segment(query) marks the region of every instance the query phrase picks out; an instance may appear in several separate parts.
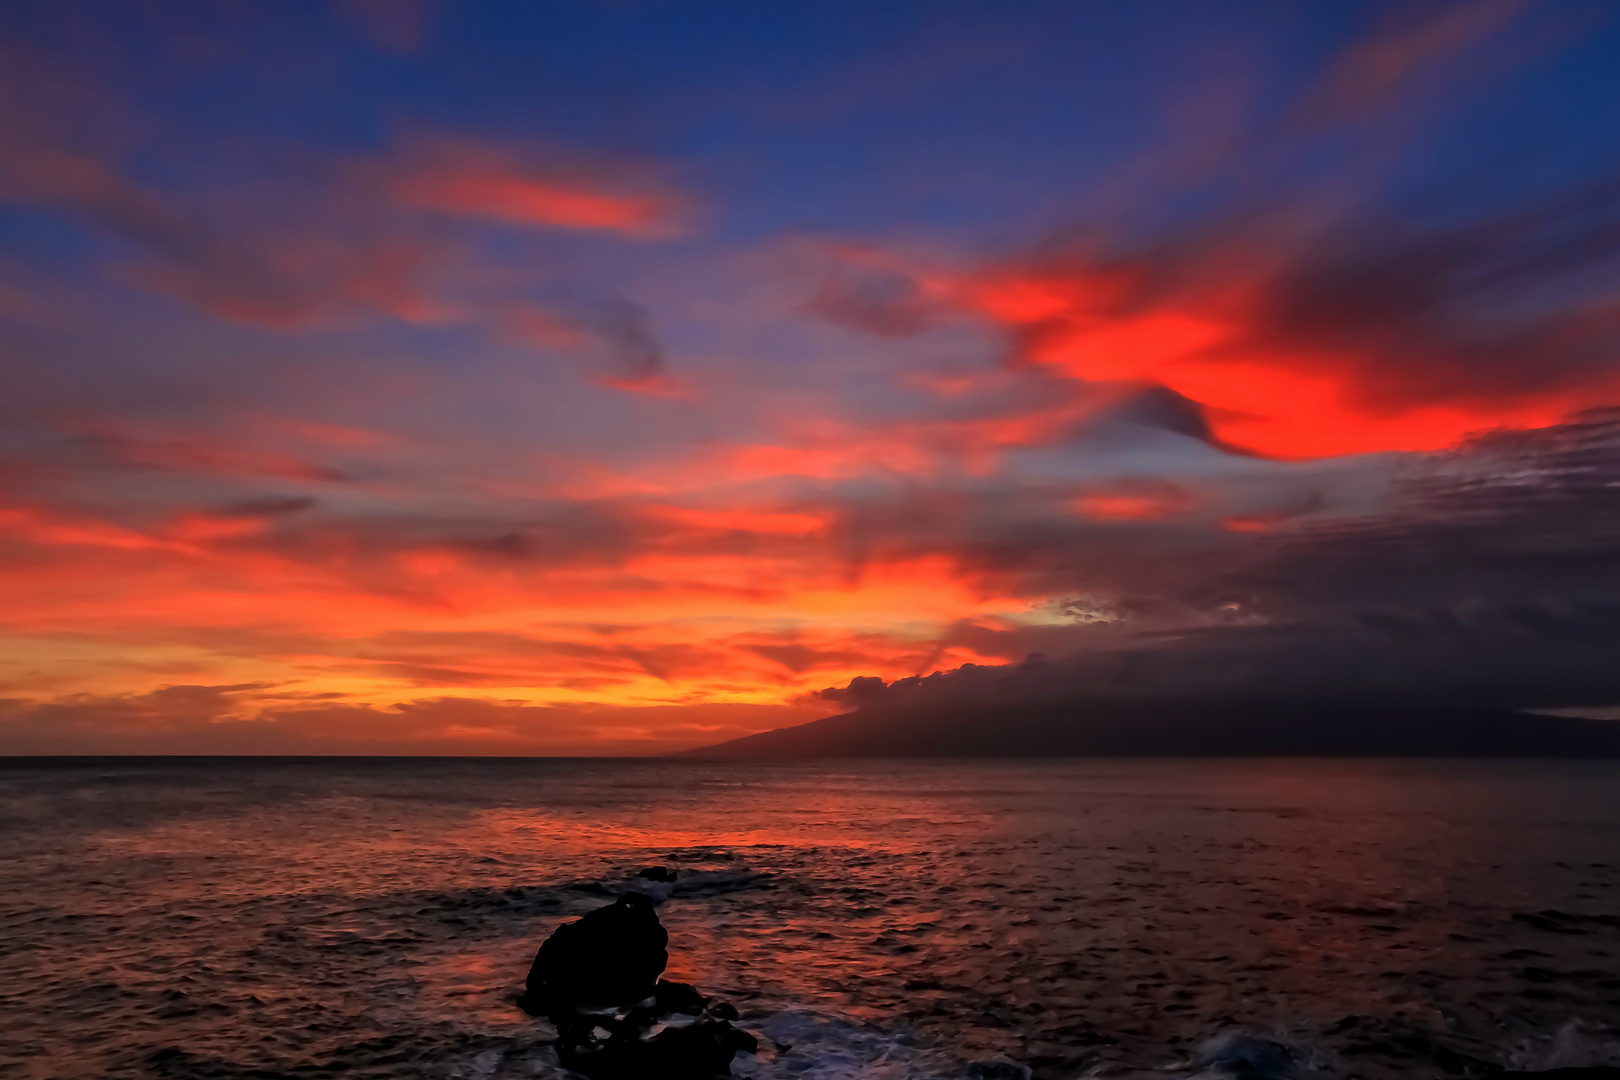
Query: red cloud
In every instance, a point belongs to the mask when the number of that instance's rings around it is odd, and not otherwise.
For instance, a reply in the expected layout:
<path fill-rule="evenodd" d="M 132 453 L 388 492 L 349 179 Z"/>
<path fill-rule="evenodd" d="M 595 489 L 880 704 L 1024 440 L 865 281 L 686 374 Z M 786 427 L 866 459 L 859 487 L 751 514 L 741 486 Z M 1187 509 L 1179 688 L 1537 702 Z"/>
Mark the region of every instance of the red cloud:
<path fill-rule="evenodd" d="M 1444 449 L 1483 429 L 1549 427 L 1575 412 L 1620 400 L 1620 368 L 1601 359 L 1617 324 L 1604 299 L 1487 332 L 1469 327 L 1481 298 L 1460 289 L 1468 260 L 1486 255 L 1507 262 L 1502 287 L 1510 286 L 1518 257 L 1542 272 L 1557 271 L 1562 252 L 1530 249 L 1547 232 L 1576 223 L 1582 213 L 1549 213 L 1546 222 L 1476 224 L 1463 236 L 1337 235 L 1301 238 L 1297 244 L 1193 246 L 1135 260 L 1090 253 L 998 266 L 954 285 L 957 303 L 1007 331 L 1015 361 L 1088 382 L 1130 380 L 1155 382 L 1200 405 L 1217 445 L 1270 457 L 1304 459 L 1375 451 Z M 1571 268 L 1590 255 L 1584 239 L 1566 243 Z M 1576 210 L 1602 213 L 1595 200 Z"/>
<path fill-rule="evenodd" d="M 437 139 L 418 141 L 407 151 L 384 184 L 387 193 L 402 206 L 454 215 L 478 217 L 515 225 L 603 231 L 641 238 L 665 237 L 681 230 L 687 209 L 686 201 L 637 168 L 597 168 L 527 160 L 514 152 L 469 142 Z"/>
<path fill-rule="evenodd" d="M 1490 51 L 1529 6 L 1522 0 L 1482 0 L 1478 3 L 1403 7 L 1373 33 L 1351 44 L 1277 121 L 1257 117 L 1249 136 L 1188 156 L 1181 174 L 1163 176 L 1135 229 L 1128 211 L 1107 207 L 1106 225 L 1082 234 L 1073 227 L 1030 253 L 964 271 L 845 246 L 807 307 L 827 320 L 887 339 L 923 334 L 965 314 L 1004 332 L 1011 363 L 1083 382 L 1153 382 L 1194 403 L 1201 416 L 1199 438 L 1228 450 L 1285 460 L 1446 448 L 1479 431 L 1553 426 L 1575 412 L 1620 400 L 1613 273 L 1620 206 L 1614 175 L 1504 210 L 1458 209 L 1444 226 L 1349 207 L 1347 192 L 1387 195 L 1384 145 L 1367 146 L 1365 121 L 1380 120 L 1380 139 L 1399 132 L 1408 114 L 1447 99 L 1483 74 L 1539 48 Z M 1165 230 L 1166 217 L 1183 223 L 1179 232 Z"/>
<path fill-rule="evenodd" d="M 350 479 L 343 471 L 278 449 L 254 449 L 215 437 L 200 434 L 162 437 L 146 437 L 112 430 L 79 439 L 80 446 L 119 464 L 138 467 L 192 473 L 213 473 L 227 475 L 273 477 L 302 482 L 342 482 Z"/>
<path fill-rule="evenodd" d="M 380 48 L 396 52 L 412 52 L 424 43 L 429 29 L 431 0 L 339 0 L 336 9 L 337 14 Z"/>
<path fill-rule="evenodd" d="M 578 155 L 443 138 L 408 138 L 394 151 L 372 159 L 289 168 L 249 198 L 213 199 L 206 193 L 182 197 L 137 179 L 125 164 L 126 147 L 76 134 L 106 128 L 111 103 L 99 99 L 81 73 L 64 72 L 43 56 L 9 52 L 0 82 L 0 202 L 61 212 L 139 249 L 140 256 L 121 269 L 124 279 L 196 306 L 222 319 L 291 332 L 388 319 L 420 324 L 460 324 L 523 333 L 539 319 L 568 332 L 540 334 L 549 349 L 585 356 L 597 381 L 640 391 L 669 392 L 675 384 L 660 372 L 661 356 L 638 307 L 614 295 L 583 299 L 556 311 L 538 311 L 521 284 L 492 282 L 472 269 L 477 239 L 459 227 L 475 220 L 654 239 L 681 232 L 688 223 L 690 203 L 649 164 L 583 161 Z M 413 5 L 355 5 L 391 26 Z"/>
<path fill-rule="evenodd" d="M 546 385 L 523 403 L 499 364 L 446 363 L 400 415 L 440 426 L 410 445 L 373 429 L 390 427 L 375 381 L 353 355 L 330 385 L 317 374 L 292 407 L 324 418 L 179 429 L 187 401 L 129 403 L 131 418 L 96 439 L 8 438 L 4 452 L 63 461 L 45 483 L 0 462 L 0 676 L 41 695 L 71 684 L 89 691 L 71 698 L 15 700 L 1 711 L 30 737 L 104 741 L 116 722 L 172 734 L 175 746 L 599 752 L 601 749 L 665 749 L 791 721 L 792 711 L 734 712 L 878 674 L 886 679 L 1076 647 L 1078 637 L 1251 617 L 1275 563 L 1237 567 L 1309 533 L 1317 508 L 1301 489 L 1196 490 L 1156 480 L 1097 481 L 1143 424 L 1233 450 L 1291 458 L 1448 446 L 1466 431 L 1538 424 L 1612 397 L 1614 298 L 1575 291 L 1514 306 L 1561 272 L 1577 275 L 1613 252 L 1612 189 L 1581 191 L 1498 218 L 1427 233 L 1370 221 L 1328 226 L 1307 195 L 1270 215 L 1235 206 L 1182 235 L 1043 249 L 965 270 L 917 271 L 908 259 L 847 247 L 836 269 L 784 304 L 879 338 L 893 368 L 831 358 L 785 393 L 751 382 L 806 365 L 757 363 L 712 398 L 663 410 L 658 402 L 580 402 Z M 543 354 L 565 354 L 598 383 L 674 395 L 682 386 L 666 374 L 652 314 L 611 293 L 561 302 L 475 262 L 491 222 L 540 261 L 563 249 L 553 230 L 606 235 L 610 240 L 671 235 L 687 224 L 690 202 L 656 168 L 463 139 L 408 139 L 393 150 L 345 165 L 288 173 L 252 190 L 258 198 L 215 203 L 141 183 L 106 149 L 64 140 L 71 126 L 21 117 L 0 85 L 0 199 L 68 212 L 140 250 L 129 278 L 235 321 L 287 330 L 391 320 L 477 327 Z M 1360 114 L 1505 21 L 1517 5 L 1498 0 L 1399 32 L 1345 58 L 1315 100 L 1321 116 Z M 1380 563 L 1398 544 L 1355 543 L 1357 522 L 1326 518 L 1351 563 Z M 950 373 L 897 371 L 908 339 L 938 332 L 934 361 Z M 1247 469 L 1268 486 L 1311 472 L 1205 457 L 1203 476 Z M 530 431 L 465 419 L 514 412 L 545 394 Z M 1005 368 L 979 362 L 988 327 L 1008 348 Z M 352 4 L 386 19 L 416 5 Z M 590 446 L 591 460 L 564 461 L 560 448 Z M 1083 428 L 1112 437 L 1077 446 Z"/>
<path fill-rule="evenodd" d="M 1391 8 L 1391 17 L 1376 31 L 1345 51 L 1327 74 L 1317 92 L 1306 102 L 1305 115 L 1321 118 L 1350 115 L 1388 104 L 1389 98 L 1418 79 L 1506 28 L 1528 5 L 1527 0 L 1474 0 L 1430 10 L 1415 4 L 1411 9 Z"/>
<path fill-rule="evenodd" d="M 1105 520 L 1158 520 L 1185 513 L 1197 505 L 1197 499 L 1185 489 L 1163 481 L 1142 480 L 1118 482 L 1089 489 L 1076 496 L 1072 504 L 1082 516 Z"/>

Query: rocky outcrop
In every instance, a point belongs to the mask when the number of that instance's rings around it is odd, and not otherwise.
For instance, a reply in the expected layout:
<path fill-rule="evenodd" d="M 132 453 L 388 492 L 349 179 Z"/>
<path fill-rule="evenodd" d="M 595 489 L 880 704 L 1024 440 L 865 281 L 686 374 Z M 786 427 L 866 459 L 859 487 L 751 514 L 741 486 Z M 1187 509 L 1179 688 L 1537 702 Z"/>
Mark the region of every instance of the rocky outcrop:
<path fill-rule="evenodd" d="M 518 1003 L 529 1014 L 548 1017 L 557 1028 L 560 1064 L 598 1080 L 699 1080 L 728 1075 L 735 1053 L 758 1049 L 754 1037 L 734 1026 L 739 1015 L 731 1005 L 706 997 L 691 985 L 659 979 L 668 962 L 668 935 L 658 919 L 651 897 L 631 892 L 613 903 L 558 928 L 539 948 Z"/>
<path fill-rule="evenodd" d="M 653 996 L 656 984 L 668 961 L 668 935 L 654 911 L 653 901 L 645 895 L 633 893 L 558 928 L 540 947 L 531 966 L 520 1005 L 532 1015 L 555 1016 L 602 1009 L 628 1007 Z"/>

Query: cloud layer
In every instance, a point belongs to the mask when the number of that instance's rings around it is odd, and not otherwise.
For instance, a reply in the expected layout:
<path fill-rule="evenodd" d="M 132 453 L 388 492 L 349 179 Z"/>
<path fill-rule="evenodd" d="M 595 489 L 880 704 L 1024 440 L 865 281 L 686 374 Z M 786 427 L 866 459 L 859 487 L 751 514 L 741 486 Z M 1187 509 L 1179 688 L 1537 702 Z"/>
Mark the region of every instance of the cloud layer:
<path fill-rule="evenodd" d="M 0 747 L 9 751 L 626 753 L 675 751 L 873 701 L 1004 700 L 1096 693 L 1239 700 L 1350 693 L 1516 707 L 1591 707 L 1620 701 L 1606 664 L 1616 634 L 1620 405 L 1620 164 L 1596 156 L 1583 110 L 1549 71 L 1606 71 L 1565 17 L 1508 2 L 1359 9 L 1351 23 L 1230 19 L 1235 60 L 1166 84 L 1172 56 L 1218 52 L 1136 21 L 991 25 L 846 43 L 739 22 L 748 50 L 706 38 L 645 53 L 625 42 L 676 40 L 678 24 L 630 36 L 612 11 L 544 27 L 430 5 L 355 3 L 297 13 L 116 10 L 71 25 L 44 5 L 6 32 L 0 61 L 0 221 L 13 237 L 0 269 Z M 1532 160 L 1504 141 L 1524 98 L 1552 147 Z M 840 72 L 858 73 L 863 105 L 851 107 Z"/>

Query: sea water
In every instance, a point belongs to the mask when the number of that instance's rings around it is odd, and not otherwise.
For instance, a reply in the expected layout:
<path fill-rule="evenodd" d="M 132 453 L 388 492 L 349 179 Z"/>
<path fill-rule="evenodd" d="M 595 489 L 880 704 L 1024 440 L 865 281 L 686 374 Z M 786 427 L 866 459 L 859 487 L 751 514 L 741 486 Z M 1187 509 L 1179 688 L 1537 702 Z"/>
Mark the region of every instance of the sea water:
<path fill-rule="evenodd" d="M 512 1004 L 537 946 L 553 928 L 634 887 L 659 892 L 674 977 L 737 1005 L 762 1050 L 737 1058 L 734 1075 L 774 1078 L 1358 1077 L 1471 1076 L 1499 1068 L 1620 1063 L 1620 762 L 1198 760 L 902 761 L 751 765 L 656 761 L 406 759 L 13 761 L 0 765 L 0 1075 L 33 1078 L 461 1077 L 559 1077 L 549 1027 Z M 678 872 L 672 887 L 635 877 L 651 864 Z"/>

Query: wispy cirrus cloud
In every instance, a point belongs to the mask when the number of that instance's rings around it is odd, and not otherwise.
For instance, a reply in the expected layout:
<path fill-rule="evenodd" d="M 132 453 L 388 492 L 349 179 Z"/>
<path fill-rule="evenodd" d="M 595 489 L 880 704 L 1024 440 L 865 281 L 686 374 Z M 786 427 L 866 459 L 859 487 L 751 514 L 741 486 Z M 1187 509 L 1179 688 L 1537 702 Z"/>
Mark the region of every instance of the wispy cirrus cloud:
<path fill-rule="evenodd" d="M 374 174 L 383 194 L 405 208 L 487 220 L 514 226 L 596 231 L 643 239 L 665 238 L 681 232 L 692 211 L 693 201 L 642 163 L 580 163 L 554 151 L 522 153 L 496 146 L 443 138 L 413 138 L 390 160 L 357 167 L 361 174 Z"/>
<path fill-rule="evenodd" d="M 555 285 L 568 274 L 567 255 L 542 249 L 525 272 L 487 273 L 473 226 L 492 225 L 531 232 L 580 233 L 647 241 L 675 236 L 693 225 L 695 201 L 666 172 L 646 160 L 598 160 L 559 148 L 499 139 L 411 135 L 372 155 L 329 155 L 324 162 L 289 152 L 275 165 L 281 173 L 247 200 L 171 189 L 139 175 L 130 147 L 103 132 L 112 107 L 87 74 L 27 50 L 11 49 L 11 72 L 0 81 L 0 204 L 59 213 L 113 241 L 124 253 L 117 270 L 126 281 L 196 307 L 219 319 L 285 332 L 309 332 L 391 323 L 428 327 L 468 327 L 578 362 L 598 382 L 633 390 L 664 390 L 675 385 L 663 376 L 663 352 L 643 307 L 609 289 Z"/>
<path fill-rule="evenodd" d="M 1432 189 L 1402 193 L 1394 169 L 1447 107 L 1567 37 L 1567 26 L 1522 27 L 1532 7 L 1517 0 L 1386 9 L 1292 96 L 1252 119 L 1212 152 L 1160 155 L 1180 168 L 1137 184 L 1144 197 L 1089 204 L 1078 195 L 1066 224 L 1041 238 L 979 258 L 932 255 L 851 243 L 825 248 L 828 269 L 806 310 L 830 322 L 882 340 L 915 338 L 970 321 L 1001 333 L 1006 361 L 1086 384 L 1130 383 L 1162 387 L 1189 404 L 1193 430 L 1226 451 L 1292 460 L 1384 451 L 1437 451 L 1481 430 L 1542 427 L 1620 398 L 1620 339 L 1613 313 L 1620 282 L 1620 184 L 1613 170 L 1503 198 L 1448 198 Z"/>

